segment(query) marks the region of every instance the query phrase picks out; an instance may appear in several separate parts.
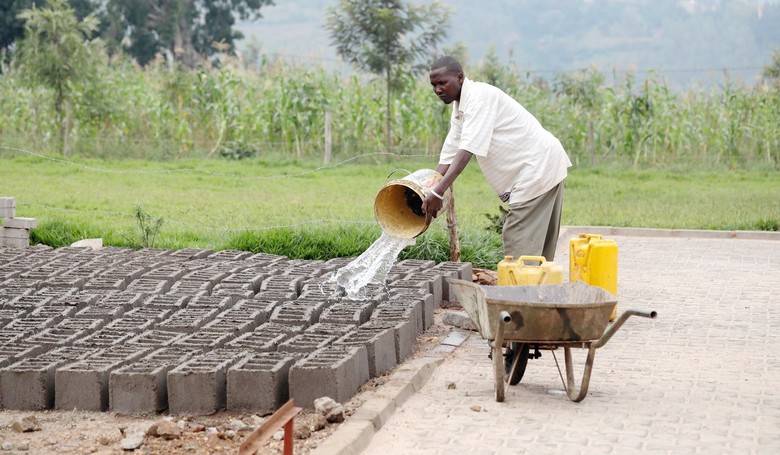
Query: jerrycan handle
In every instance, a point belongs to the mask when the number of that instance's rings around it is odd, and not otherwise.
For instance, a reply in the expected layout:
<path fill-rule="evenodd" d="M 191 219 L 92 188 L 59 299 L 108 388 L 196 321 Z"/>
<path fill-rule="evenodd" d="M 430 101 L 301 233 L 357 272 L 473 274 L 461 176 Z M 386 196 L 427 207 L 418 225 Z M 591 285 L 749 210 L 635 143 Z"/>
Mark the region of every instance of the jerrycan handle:
<path fill-rule="evenodd" d="M 525 265 L 526 261 L 533 261 L 540 262 L 540 264 L 543 264 L 547 262 L 545 257 L 543 256 L 519 256 L 521 257 L 517 260 Z"/>
<path fill-rule="evenodd" d="M 587 240 L 594 239 L 598 240 L 602 239 L 602 235 L 598 234 L 589 234 L 585 233 L 583 234 L 579 234 L 579 237 L 585 239 L 589 239 Z"/>

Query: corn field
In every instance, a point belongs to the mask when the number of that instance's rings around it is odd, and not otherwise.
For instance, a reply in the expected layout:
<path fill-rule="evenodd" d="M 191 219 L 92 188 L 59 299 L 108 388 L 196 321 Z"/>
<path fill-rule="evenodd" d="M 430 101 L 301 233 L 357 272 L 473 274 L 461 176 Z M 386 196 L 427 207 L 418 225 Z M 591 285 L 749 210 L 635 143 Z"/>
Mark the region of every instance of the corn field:
<path fill-rule="evenodd" d="M 207 157 L 320 160 L 323 152 L 325 111 L 331 111 L 334 159 L 344 159 L 361 154 L 387 151 L 384 136 L 384 82 L 365 75 L 343 75 L 315 67 L 296 66 L 268 60 L 250 70 L 235 64 L 196 71 L 172 70 L 160 62 L 143 68 L 121 58 L 97 69 L 99 75 L 87 85 L 75 87 L 68 114 L 70 124 L 68 141 L 74 154 L 82 157 L 160 159 Z M 481 67 L 468 74 L 472 79 L 490 82 L 505 90 L 537 117 L 547 129 L 559 137 L 577 166 L 613 165 L 642 167 L 780 168 L 780 90 L 762 85 L 751 87 L 728 83 L 716 89 L 673 90 L 660 79 L 649 78 L 640 82 L 629 76 L 617 84 L 605 85 L 603 76 L 594 70 L 561 75 L 550 80 L 533 80 L 510 67 Z M 58 128 L 51 90 L 26 84 L 13 70 L 0 75 L 0 147 L 0 157 L 14 148 L 49 154 L 57 151 Z M 403 87 L 395 93 L 392 105 L 393 153 L 436 156 L 448 129 L 450 108 L 434 98 L 425 74 L 407 77 Z"/>

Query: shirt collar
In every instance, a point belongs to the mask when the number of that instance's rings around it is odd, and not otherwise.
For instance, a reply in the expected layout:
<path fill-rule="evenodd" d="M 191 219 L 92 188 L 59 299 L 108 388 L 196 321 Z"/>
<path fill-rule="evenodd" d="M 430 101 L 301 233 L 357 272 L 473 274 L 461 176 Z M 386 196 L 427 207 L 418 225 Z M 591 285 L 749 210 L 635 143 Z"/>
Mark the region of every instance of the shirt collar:
<path fill-rule="evenodd" d="M 464 81 L 461 88 L 460 99 L 462 101 L 455 101 L 455 111 L 461 111 L 460 107 L 462 102 L 467 100 L 468 93 L 473 83 L 470 79 L 464 77 Z"/>

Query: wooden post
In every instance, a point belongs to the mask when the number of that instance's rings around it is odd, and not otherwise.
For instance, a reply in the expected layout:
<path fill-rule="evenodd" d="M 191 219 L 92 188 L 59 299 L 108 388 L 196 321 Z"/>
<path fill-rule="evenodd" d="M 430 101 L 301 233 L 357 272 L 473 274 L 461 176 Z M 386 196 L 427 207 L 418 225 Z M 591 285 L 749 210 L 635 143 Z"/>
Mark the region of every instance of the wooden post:
<path fill-rule="evenodd" d="M 331 125 L 332 121 L 332 116 L 330 111 L 326 109 L 324 116 L 324 164 L 330 164 L 332 157 L 332 129 Z"/>
<path fill-rule="evenodd" d="M 457 222 L 455 210 L 454 184 L 450 189 L 450 197 L 447 204 L 447 225 L 449 233 L 450 247 L 450 261 L 459 263 L 461 250 L 457 230 Z"/>

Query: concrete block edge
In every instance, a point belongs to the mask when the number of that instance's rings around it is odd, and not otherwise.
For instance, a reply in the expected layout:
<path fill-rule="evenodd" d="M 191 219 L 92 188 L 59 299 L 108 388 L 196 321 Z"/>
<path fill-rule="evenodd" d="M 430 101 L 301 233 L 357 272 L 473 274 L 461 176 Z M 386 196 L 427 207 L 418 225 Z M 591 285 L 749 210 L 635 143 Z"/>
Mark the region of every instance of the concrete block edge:
<path fill-rule="evenodd" d="M 561 232 L 560 237 L 576 235 L 580 233 L 588 233 L 604 235 L 647 237 L 684 238 L 732 239 L 755 240 L 769 240 L 780 241 L 780 232 L 770 231 L 715 230 L 650 228 L 632 227 L 592 226 L 561 226 Z"/>

